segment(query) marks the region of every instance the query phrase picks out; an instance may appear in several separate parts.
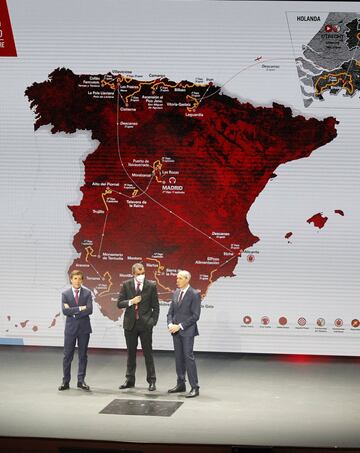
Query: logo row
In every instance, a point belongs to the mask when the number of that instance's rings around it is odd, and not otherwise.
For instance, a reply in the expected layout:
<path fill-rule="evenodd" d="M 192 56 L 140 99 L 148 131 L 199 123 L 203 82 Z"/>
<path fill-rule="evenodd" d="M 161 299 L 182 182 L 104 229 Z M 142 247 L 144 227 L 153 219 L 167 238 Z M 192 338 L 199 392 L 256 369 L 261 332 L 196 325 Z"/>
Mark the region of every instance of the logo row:
<path fill-rule="evenodd" d="M 335 327 L 339 328 L 343 326 L 344 322 L 342 318 L 336 318 L 332 323 Z M 323 318 L 317 318 L 316 325 L 318 328 L 325 327 L 327 321 Z M 307 325 L 308 323 L 307 319 L 303 317 L 299 317 L 297 321 L 298 326 L 303 327 Z M 285 316 L 281 316 L 277 321 L 280 326 L 285 326 L 288 324 L 288 320 Z M 260 320 L 261 324 L 265 326 L 269 325 L 271 321 L 268 316 L 262 316 Z M 245 325 L 249 325 L 253 323 L 252 317 L 248 315 L 243 317 L 243 322 Z M 353 319 L 351 322 L 351 326 L 354 328 L 360 328 L 360 319 Z"/>

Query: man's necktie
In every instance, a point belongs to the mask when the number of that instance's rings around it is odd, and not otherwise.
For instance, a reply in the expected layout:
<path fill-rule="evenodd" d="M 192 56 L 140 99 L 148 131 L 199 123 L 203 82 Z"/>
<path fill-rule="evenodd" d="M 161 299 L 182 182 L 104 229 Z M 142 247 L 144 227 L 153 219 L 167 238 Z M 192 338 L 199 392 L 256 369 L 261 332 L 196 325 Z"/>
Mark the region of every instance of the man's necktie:
<path fill-rule="evenodd" d="M 75 301 L 78 306 L 79 300 L 79 289 L 75 289 Z"/>
<path fill-rule="evenodd" d="M 139 318 L 139 306 L 137 303 L 134 308 L 135 308 L 135 317 L 137 321 Z M 136 295 L 140 295 L 141 292 L 140 287 L 141 283 L 139 282 L 137 282 Z"/>
<path fill-rule="evenodd" d="M 181 304 L 184 293 L 183 291 L 180 291 L 179 297 L 177 303 L 180 305 Z"/>

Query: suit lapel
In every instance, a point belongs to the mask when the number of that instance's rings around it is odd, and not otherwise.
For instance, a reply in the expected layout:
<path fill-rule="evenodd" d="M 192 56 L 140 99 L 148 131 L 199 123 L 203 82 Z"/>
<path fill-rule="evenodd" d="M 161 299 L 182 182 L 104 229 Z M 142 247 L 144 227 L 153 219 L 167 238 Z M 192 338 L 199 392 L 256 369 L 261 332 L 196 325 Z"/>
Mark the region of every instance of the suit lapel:
<path fill-rule="evenodd" d="M 180 290 L 178 289 L 176 289 L 174 293 L 174 302 L 177 303 L 179 296 Z"/>
<path fill-rule="evenodd" d="M 180 289 L 177 289 L 174 296 L 175 300 L 175 309 L 177 312 L 180 308 L 183 302 L 186 295 L 187 294 L 185 294 L 181 303 L 180 305 L 178 302 L 180 294 Z"/>
<path fill-rule="evenodd" d="M 178 292 L 176 300 L 176 304 L 178 307 L 179 308 L 186 305 L 191 297 L 190 293 L 191 287 L 189 287 L 186 292 L 183 296 L 182 300 L 180 304 L 177 302 L 179 297 L 180 291 Z"/>
<path fill-rule="evenodd" d="M 76 303 L 74 295 L 72 288 L 72 286 L 69 290 L 68 294 L 69 296 L 69 300 L 71 301 L 71 305 L 74 306 L 76 305 Z"/>
<path fill-rule="evenodd" d="M 78 305 L 83 305 L 82 302 L 82 301 L 84 297 L 84 289 L 81 287 L 79 295 Z M 76 305 L 76 302 L 75 303 Z"/>
<path fill-rule="evenodd" d="M 133 298 L 134 296 L 135 298 L 136 293 L 134 279 L 131 279 L 129 283 L 129 288 Z"/>
<path fill-rule="evenodd" d="M 143 287 L 141 293 L 142 294 L 146 295 L 145 294 L 148 290 L 150 286 L 149 282 L 145 279 L 143 285 Z"/>

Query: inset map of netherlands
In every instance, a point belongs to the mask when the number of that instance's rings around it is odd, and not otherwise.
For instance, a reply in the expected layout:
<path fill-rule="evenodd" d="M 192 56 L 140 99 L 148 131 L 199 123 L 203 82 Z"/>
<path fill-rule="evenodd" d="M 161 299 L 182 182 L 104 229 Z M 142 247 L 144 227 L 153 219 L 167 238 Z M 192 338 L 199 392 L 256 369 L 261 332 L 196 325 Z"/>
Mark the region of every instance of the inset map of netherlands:
<path fill-rule="evenodd" d="M 331 96 L 337 97 L 341 95 L 348 97 L 357 96 L 360 86 L 360 14 L 348 12 L 312 13 L 308 14 L 304 13 L 288 12 L 287 17 L 296 63 L 304 105 L 308 108 L 313 102 L 322 101 L 328 101 Z M 310 39 L 305 35 L 313 27 L 315 32 Z"/>

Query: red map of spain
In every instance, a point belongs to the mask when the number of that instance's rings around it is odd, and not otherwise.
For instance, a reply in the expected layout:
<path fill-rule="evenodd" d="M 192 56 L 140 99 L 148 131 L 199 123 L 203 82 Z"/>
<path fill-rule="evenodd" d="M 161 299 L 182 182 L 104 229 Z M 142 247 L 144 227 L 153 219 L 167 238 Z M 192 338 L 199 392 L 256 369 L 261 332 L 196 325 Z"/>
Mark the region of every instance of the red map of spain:
<path fill-rule="evenodd" d="M 51 125 L 51 132 L 75 133 L 79 130 L 89 130 L 100 146 L 85 158 L 85 180 L 81 189 L 83 196 L 79 206 L 69 206 L 80 229 L 72 241 L 78 255 L 68 270 L 79 268 L 85 273 L 85 285 L 93 290 L 103 315 L 113 320 L 118 320 L 122 312 L 115 307 L 121 282 L 130 277 L 132 264 L 141 261 L 145 264 L 147 277 L 157 281 L 161 300 L 168 301 L 175 284 L 178 269 L 188 269 L 192 275 L 192 285 L 205 297 L 209 286 L 222 277 L 232 277 L 238 261 L 246 250 L 259 240 L 249 229 L 247 215 L 251 206 L 275 173 L 277 167 L 290 161 L 310 156 L 313 151 L 336 138 L 336 119 L 331 116 L 322 120 L 294 116 L 290 108 L 275 103 L 270 107 L 257 107 L 226 95 L 213 83 L 174 82 L 162 76 L 149 80 L 130 74 L 74 74 L 71 70 L 62 68 L 52 71 L 47 81 L 32 84 L 25 92 L 35 113 L 35 130 L 44 125 Z"/>

